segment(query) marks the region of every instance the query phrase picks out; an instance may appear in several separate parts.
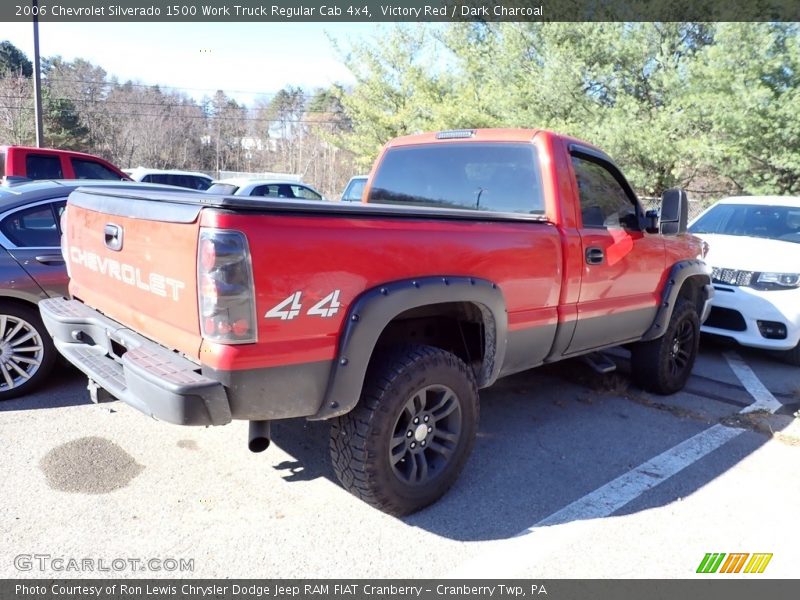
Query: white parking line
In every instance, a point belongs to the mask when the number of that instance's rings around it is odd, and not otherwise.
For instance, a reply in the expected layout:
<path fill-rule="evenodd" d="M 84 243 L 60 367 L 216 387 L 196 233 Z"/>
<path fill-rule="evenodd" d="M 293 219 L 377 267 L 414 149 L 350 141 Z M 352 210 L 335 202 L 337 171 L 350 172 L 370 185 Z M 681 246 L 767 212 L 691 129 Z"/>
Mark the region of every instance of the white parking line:
<path fill-rule="evenodd" d="M 597 489 L 589 494 L 547 517 L 522 534 L 528 533 L 538 527 L 557 525 L 579 519 L 599 518 L 610 515 L 650 489 L 656 486 L 741 434 L 745 431 L 718 425 L 714 425 L 677 445 Z"/>
<path fill-rule="evenodd" d="M 542 532 L 548 527 L 579 521 L 607 517 L 641 495 L 694 463 L 731 440 L 742 434 L 744 430 L 734 429 L 720 425 L 715 425 L 682 442 L 543 519 L 487 553 L 483 553 L 464 563 L 454 571 L 443 577 L 455 579 L 509 577 L 536 563 L 536 559 L 545 559 L 554 546 L 541 539 Z M 559 536 L 558 543 L 562 544 L 575 536 Z"/>
<path fill-rule="evenodd" d="M 627 504 L 742 434 L 746 431 L 717 424 L 673 447 L 548 516 L 509 539 L 497 541 L 491 549 L 467 561 L 442 577 L 452 579 L 514 577 L 547 558 L 555 546 L 562 546 L 586 533 L 586 526 L 591 526 L 592 521 L 609 516 Z M 736 353 L 726 351 L 724 355 L 733 372 L 755 401 L 739 412 L 746 413 L 758 410 L 776 411 L 781 405 L 758 378 L 752 370 Z M 557 525 L 564 525 L 568 528 L 550 529 Z M 566 524 L 578 524 L 573 528 Z"/>
<path fill-rule="evenodd" d="M 765 411 L 771 413 L 775 412 L 782 407 L 782 404 L 777 400 L 740 356 L 736 352 L 730 351 L 723 354 L 730 368 L 750 395 L 754 398 L 754 402 L 740 411 L 741 415 L 756 411 Z"/>

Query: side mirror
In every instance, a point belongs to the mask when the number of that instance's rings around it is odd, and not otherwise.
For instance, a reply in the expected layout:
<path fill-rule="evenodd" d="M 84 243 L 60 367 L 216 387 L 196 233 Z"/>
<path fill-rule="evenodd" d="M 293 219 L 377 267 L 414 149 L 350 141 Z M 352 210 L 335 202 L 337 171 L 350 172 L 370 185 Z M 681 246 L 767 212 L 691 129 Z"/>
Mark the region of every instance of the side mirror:
<path fill-rule="evenodd" d="M 688 198 L 685 191 L 677 188 L 665 190 L 661 198 L 660 223 L 660 230 L 663 235 L 679 235 L 687 232 L 688 218 Z"/>
<path fill-rule="evenodd" d="M 659 233 L 659 209 L 651 209 L 646 211 L 645 216 L 645 230 L 649 233 Z"/>

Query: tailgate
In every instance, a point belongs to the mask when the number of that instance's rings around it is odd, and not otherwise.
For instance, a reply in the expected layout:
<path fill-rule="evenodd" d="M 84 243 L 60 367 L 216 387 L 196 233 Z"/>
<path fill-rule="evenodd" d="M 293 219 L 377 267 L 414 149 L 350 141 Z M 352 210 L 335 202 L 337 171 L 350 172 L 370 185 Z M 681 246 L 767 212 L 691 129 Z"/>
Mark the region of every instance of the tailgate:
<path fill-rule="evenodd" d="M 151 200 L 127 194 L 95 188 L 90 191 L 77 191 L 70 195 L 65 226 L 65 245 L 70 275 L 70 294 L 107 316 L 165 346 L 197 359 L 201 341 L 199 329 L 196 281 L 196 252 L 198 236 L 198 217 L 201 207 L 197 205 L 172 203 L 164 200 Z"/>

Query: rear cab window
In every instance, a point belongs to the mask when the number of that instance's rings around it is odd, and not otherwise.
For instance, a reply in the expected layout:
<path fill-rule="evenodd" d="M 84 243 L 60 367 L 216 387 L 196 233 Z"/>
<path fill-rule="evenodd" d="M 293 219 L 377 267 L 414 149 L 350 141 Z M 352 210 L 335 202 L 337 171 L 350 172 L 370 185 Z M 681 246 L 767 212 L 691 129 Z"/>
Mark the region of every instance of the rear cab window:
<path fill-rule="evenodd" d="M 388 149 L 378 168 L 369 191 L 368 203 L 396 204 L 519 214 L 544 214 L 545 208 L 535 146 L 528 143 L 491 143 L 469 142 L 396 147 Z"/>
<path fill-rule="evenodd" d="M 5 169 L 6 159 L 6 154 L 4 150 L 0 150 L 0 179 L 4 177 L 5 177 L 6 173 L 6 167 Z"/>

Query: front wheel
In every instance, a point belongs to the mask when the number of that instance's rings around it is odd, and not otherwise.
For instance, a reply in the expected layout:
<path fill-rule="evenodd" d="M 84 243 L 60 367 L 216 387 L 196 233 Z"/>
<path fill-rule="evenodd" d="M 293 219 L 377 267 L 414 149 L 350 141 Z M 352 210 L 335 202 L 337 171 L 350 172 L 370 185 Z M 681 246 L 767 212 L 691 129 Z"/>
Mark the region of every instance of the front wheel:
<path fill-rule="evenodd" d="M 455 355 L 435 347 L 412 345 L 398 348 L 374 361 L 370 369 L 359 404 L 349 413 L 333 421 L 331 429 L 330 450 L 335 472 L 344 488 L 376 508 L 397 516 L 410 514 L 436 501 L 450 488 L 460 473 L 474 443 L 479 415 L 477 386 L 471 369 Z"/>
<path fill-rule="evenodd" d="M 631 348 L 631 370 L 634 383 L 645 390 L 664 395 L 672 394 L 683 389 L 692 371 L 699 348 L 700 321 L 694 303 L 682 298 L 676 305 L 664 335 L 654 340 L 634 344 Z"/>
<path fill-rule="evenodd" d="M 56 351 L 35 307 L 0 301 L 0 401 L 14 398 L 32 391 L 41 384 L 51 371 L 55 362 Z"/>

